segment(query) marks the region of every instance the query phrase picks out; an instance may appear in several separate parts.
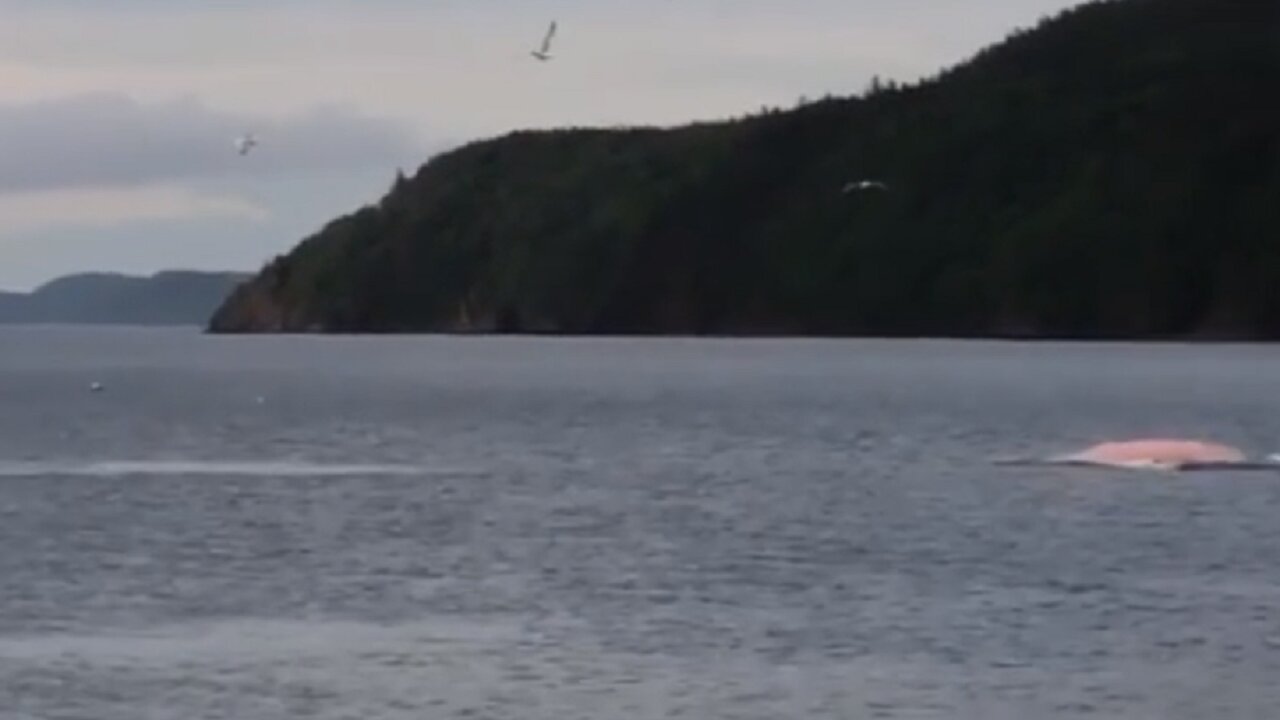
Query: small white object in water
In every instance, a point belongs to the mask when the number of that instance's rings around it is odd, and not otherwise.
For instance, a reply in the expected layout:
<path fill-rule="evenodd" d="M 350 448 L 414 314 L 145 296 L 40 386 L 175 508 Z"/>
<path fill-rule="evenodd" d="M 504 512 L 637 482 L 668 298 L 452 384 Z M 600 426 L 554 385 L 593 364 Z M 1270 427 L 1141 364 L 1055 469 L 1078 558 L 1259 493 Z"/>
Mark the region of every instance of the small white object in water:
<path fill-rule="evenodd" d="M 105 389 L 102 383 L 95 381 L 90 384 L 89 388 L 91 392 L 101 392 Z"/>
<path fill-rule="evenodd" d="M 887 184 L 881 181 L 875 180 L 863 180 L 861 181 L 849 182 L 844 185 L 842 192 L 846 194 L 856 191 L 877 190 L 888 190 Z"/>
<path fill-rule="evenodd" d="M 539 49 L 531 52 L 531 55 L 540 61 L 545 62 L 551 59 L 550 50 L 552 40 L 556 33 L 557 29 L 557 22 L 553 20 L 551 23 Z"/>

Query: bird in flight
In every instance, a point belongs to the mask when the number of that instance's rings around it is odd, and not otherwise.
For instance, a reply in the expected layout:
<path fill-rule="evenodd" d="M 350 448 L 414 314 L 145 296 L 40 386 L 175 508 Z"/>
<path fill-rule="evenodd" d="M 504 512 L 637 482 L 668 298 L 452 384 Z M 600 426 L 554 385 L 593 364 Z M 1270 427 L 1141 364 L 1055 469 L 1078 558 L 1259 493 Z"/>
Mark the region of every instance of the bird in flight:
<path fill-rule="evenodd" d="M 246 133 L 235 140 L 235 147 L 239 155 L 244 156 L 248 154 L 258 143 L 256 137 L 251 133 Z"/>
<path fill-rule="evenodd" d="M 553 20 L 550 25 L 539 49 L 532 51 L 531 55 L 540 61 L 544 62 L 551 59 L 550 50 L 552 40 L 556 33 L 557 29 L 557 23 Z"/>
<path fill-rule="evenodd" d="M 888 186 L 884 182 L 875 180 L 864 180 L 846 183 L 841 191 L 846 194 L 856 191 L 877 190 L 889 190 Z"/>

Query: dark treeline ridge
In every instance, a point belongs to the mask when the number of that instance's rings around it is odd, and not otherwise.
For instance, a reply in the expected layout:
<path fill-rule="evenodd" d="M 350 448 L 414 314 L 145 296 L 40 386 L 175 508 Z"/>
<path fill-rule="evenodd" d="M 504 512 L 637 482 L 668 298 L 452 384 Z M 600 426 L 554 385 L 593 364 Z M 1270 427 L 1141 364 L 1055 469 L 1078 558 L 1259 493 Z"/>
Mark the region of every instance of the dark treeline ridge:
<path fill-rule="evenodd" d="M 438 155 L 411 177 L 399 177 L 382 201 L 333 222 L 237 290 L 210 322 L 213 331 L 649 333 L 1106 338 L 1202 337 L 1256 339 L 1280 338 L 1280 3 L 1273 0 L 1113 0 L 1080 6 L 1010 37 L 957 67 L 910 86 L 877 82 L 860 97 L 822 100 L 733 120 L 667 129 L 577 129 L 515 133 Z M 890 190 L 841 193 L 846 181 L 884 179 Z"/>
<path fill-rule="evenodd" d="M 165 271 L 146 277 L 109 273 L 86 273 L 65 276 L 51 281 L 28 293 L 0 293 L 0 324 L 104 324 L 201 326 L 237 286 L 249 278 L 249 274 L 228 272 Z"/>

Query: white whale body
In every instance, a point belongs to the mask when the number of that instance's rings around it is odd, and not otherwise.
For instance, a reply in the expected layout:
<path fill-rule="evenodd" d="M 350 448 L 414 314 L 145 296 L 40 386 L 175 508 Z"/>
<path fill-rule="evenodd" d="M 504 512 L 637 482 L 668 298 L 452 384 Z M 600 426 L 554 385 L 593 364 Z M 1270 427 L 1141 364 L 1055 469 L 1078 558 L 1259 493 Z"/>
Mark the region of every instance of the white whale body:
<path fill-rule="evenodd" d="M 1280 452 L 1253 461 L 1241 450 L 1232 446 L 1210 441 L 1187 439 L 1151 438 L 1102 442 L 1074 452 L 1039 459 L 1006 461 L 1005 464 L 1073 465 L 1140 470 L 1156 470 L 1169 471 L 1220 468 L 1225 469 L 1280 469 Z"/>

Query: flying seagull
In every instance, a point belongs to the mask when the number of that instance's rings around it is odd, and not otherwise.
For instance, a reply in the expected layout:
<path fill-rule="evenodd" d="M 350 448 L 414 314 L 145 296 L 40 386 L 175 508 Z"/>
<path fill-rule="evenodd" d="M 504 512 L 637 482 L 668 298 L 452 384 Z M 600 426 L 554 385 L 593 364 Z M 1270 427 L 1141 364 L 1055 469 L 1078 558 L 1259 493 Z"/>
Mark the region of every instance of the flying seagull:
<path fill-rule="evenodd" d="M 846 183 L 841 191 L 846 194 L 856 191 L 877 190 L 888 190 L 888 186 L 884 182 L 875 180 L 864 180 Z"/>
<path fill-rule="evenodd" d="M 258 143 L 256 137 L 251 133 L 246 133 L 235 140 L 235 147 L 239 155 L 244 156 L 248 154 Z"/>
<path fill-rule="evenodd" d="M 550 50 L 552 40 L 557 30 L 557 23 L 553 19 L 539 49 L 531 52 L 531 55 L 540 61 L 544 62 L 551 59 Z"/>

